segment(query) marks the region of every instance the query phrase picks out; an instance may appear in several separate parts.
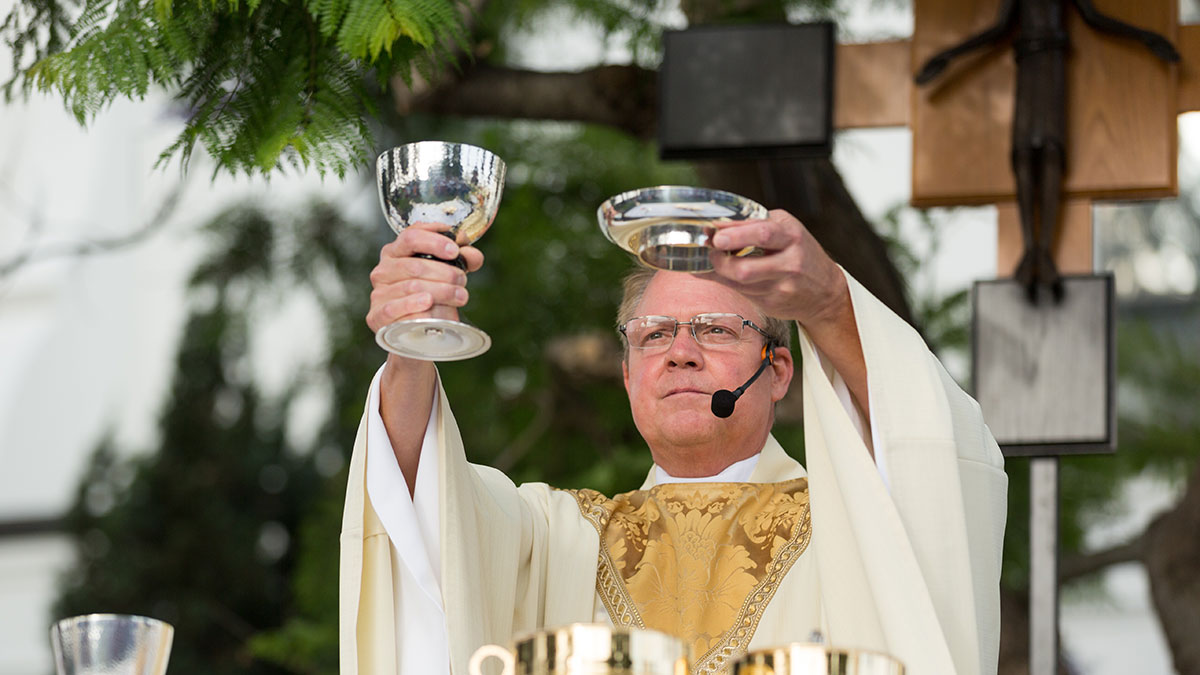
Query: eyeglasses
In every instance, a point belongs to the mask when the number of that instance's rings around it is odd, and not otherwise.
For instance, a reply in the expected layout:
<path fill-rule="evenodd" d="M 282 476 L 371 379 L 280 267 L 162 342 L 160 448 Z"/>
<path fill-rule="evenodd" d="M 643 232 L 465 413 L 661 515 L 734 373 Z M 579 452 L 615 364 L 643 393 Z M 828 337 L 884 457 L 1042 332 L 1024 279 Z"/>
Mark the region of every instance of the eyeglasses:
<path fill-rule="evenodd" d="M 619 326 L 618 330 L 626 339 L 631 348 L 649 352 L 664 351 L 673 344 L 679 326 L 687 325 L 697 343 L 706 347 L 718 347 L 734 345 L 742 340 L 745 327 L 749 327 L 767 339 L 768 343 L 773 342 L 770 336 L 755 324 L 739 315 L 727 313 L 702 313 L 694 316 L 688 321 L 678 321 L 673 317 L 656 315 L 636 317 Z"/>

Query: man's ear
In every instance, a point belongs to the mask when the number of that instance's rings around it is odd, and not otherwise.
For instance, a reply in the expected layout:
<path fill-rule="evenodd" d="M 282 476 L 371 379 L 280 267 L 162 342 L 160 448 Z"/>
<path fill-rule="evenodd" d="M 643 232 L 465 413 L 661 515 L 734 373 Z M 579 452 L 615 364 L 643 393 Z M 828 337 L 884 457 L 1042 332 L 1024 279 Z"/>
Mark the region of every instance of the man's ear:
<path fill-rule="evenodd" d="M 626 358 L 622 358 L 622 364 L 623 382 L 627 395 L 629 392 L 629 363 L 627 355 Z"/>
<path fill-rule="evenodd" d="M 787 394 L 794 374 L 794 364 L 792 354 L 786 347 L 776 347 L 774 351 L 774 358 L 770 367 L 774 376 L 772 380 L 772 401 L 777 402 Z"/>

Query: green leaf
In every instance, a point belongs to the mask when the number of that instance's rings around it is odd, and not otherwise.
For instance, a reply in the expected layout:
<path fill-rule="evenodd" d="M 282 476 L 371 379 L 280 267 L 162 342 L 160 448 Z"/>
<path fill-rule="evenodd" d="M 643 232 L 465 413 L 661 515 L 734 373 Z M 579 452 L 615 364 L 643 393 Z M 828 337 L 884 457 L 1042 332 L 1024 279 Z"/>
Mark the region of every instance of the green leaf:
<path fill-rule="evenodd" d="M 153 0 L 155 14 L 161 24 L 165 24 L 169 22 L 172 17 L 173 11 L 173 0 Z"/>

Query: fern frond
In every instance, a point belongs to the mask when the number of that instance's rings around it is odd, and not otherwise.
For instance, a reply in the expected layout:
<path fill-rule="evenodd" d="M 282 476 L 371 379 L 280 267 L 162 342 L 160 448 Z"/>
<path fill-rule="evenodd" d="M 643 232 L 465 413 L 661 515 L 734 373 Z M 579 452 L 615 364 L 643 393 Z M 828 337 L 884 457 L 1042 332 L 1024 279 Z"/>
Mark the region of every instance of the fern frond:
<path fill-rule="evenodd" d="M 155 88 L 165 88 L 187 113 L 184 130 L 159 157 L 159 166 L 178 156 L 185 170 L 198 146 L 217 161 L 216 171 L 266 174 L 284 166 L 343 174 L 366 161 L 372 141 L 364 118 L 373 111 L 365 80 L 368 71 L 384 84 L 397 73 L 426 72 L 452 61 L 454 47 L 466 45 L 466 34 L 454 0 L 303 0 L 299 3 L 263 3 L 259 0 L 83 0 L 82 4 L 58 4 L 77 0 L 17 0 L 18 6 L 0 27 L 0 35 L 12 46 L 19 72 L 4 88 L 8 93 L 17 81 L 24 87 L 56 91 L 79 121 L 86 124 L 119 97 L 141 99 Z"/>
<path fill-rule="evenodd" d="M 74 2 L 61 3 L 54 0 L 19 0 L 13 6 L 0 29 L 0 39 L 9 46 L 12 54 L 12 74 L 3 86 L 6 100 L 12 100 L 17 87 L 26 96 L 34 89 L 34 81 L 25 75 L 29 68 L 46 57 L 62 50 L 70 39 L 73 24 Z"/>

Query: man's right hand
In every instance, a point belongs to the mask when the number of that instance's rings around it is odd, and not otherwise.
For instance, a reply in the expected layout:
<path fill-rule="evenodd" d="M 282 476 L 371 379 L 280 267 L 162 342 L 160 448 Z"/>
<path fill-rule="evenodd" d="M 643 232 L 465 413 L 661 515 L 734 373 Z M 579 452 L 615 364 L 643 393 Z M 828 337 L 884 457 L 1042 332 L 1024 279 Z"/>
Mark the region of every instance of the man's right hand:
<path fill-rule="evenodd" d="M 415 257 L 419 252 L 451 261 L 461 254 L 471 272 L 478 270 L 483 264 L 483 253 L 472 246 L 458 246 L 453 240 L 439 232 L 445 226 L 429 223 L 417 223 L 399 233 L 396 239 L 382 248 L 379 262 L 370 274 L 373 289 L 366 322 L 374 333 L 386 326 L 406 318 L 431 317 L 457 319 L 457 308 L 464 306 L 469 296 L 466 287 L 466 274 L 454 265 L 443 262 Z"/>
<path fill-rule="evenodd" d="M 414 257 L 424 253 L 448 261 L 461 255 L 472 272 L 481 268 L 484 259 L 482 252 L 471 246 L 460 246 L 440 232 L 445 226 L 428 223 L 416 223 L 400 233 L 395 240 L 382 247 L 379 262 L 370 274 L 372 289 L 366 322 L 374 333 L 399 320 L 423 317 L 458 319 L 458 308 L 467 304 L 466 273 L 451 263 Z M 411 359 L 390 354 L 380 379 L 380 413 L 394 454 L 408 484 L 410 495 L 414 489 L 421 447 L 432 406 L 436 375 L 432 362 Z"/>

